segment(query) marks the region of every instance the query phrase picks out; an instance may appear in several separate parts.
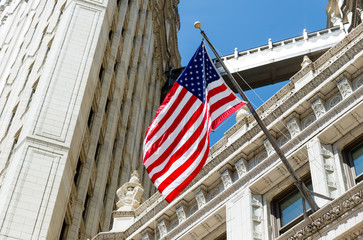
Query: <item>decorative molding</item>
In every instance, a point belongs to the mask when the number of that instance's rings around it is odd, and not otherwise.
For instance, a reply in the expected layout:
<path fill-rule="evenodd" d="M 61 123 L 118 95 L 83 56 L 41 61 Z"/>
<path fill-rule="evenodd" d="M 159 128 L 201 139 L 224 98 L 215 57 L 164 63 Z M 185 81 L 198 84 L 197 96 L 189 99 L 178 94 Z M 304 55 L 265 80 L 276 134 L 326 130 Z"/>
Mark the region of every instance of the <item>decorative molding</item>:
<path fill-rule="evenodd" d="M 286 123 L 287 128 L 290 133 L 291 137 L 294 137 L 299 134 L 301 130 L 300 127 L 300 123 L 299 118 L 297 113 L 294 113 Z"/>
<path fill-rule="evenodd" d="M 206 195 L 206 187 L 202 186 L 198 188 L 195 193 L 195 197 L 198 205 L 198 209 L 202 208 L 206 203 L 207 202 Z"/>
<path fill-rule="evenodd" d="M 274 149 L 273 149 L 272 145 L 268 139 L 266 139 L 264 140 L 264 144 L 267 154 L 267 156 L 269 156 L 274 153 Z"/>
<path fill-rule="evenodd" d="M 241 158 L 234 163 L 236 164 L 234 164 L 237 171 L 238 176 L 239 178 L 243 177 L 248 170 L 247 168 L 248 164 L 243 158 Z"/>
<path fill-rule="evenodd" d="M 168 221 L 164 219 L 161 219 L 158 223 L 158 228 L 160 235 L 161 238 L 165 236 L 168 232 L 168 226 L 167 228 L 168 222 Z"/>
<path fill-rule="evenodd" d="M 225 169 L 222 173 L 221 171 L 221 176 L 224 188 L 225 189 L 232 185 L 232 172 L 229 168 Z"/>
<path fill-rule="evenodd" d="M 325 104 L 323 100 L 319 97 L 318 98 L 314 100 L 311 102 L 311 106 L 313 110 L 316 117 L 316 118 L 320 118 L 322 116 L 326 113 Z"/>
<path fill-rule="evenodd" d="M 350 95 L 353 91 L 351 84 L 345 76 L 344 78 L 337 82 L 337 86 L 340 92 L 343 97 L 344 98 L 345 98 Z"/>
<path fill-rule="evenodd" d="M 180 203 L 176 208 L 176 212 L 179 224 L 183 222 L 187 217 L 186 214 L 186 205 L 184 203 Z"/>
<path fill-rule="evenodd" d="M 329 211 L 324 214 L 320 217 L 315 220 L 311 223 L 303 226 L 298 226 L 299 229 L 292 229 L 286 233 L 287 236 L 291 231 L 297 232 L 293 236 L 288 238 L 288 240 L 302 240 L 307 239 L 314 234 L 326 227 L 330 225 L 330 224 L 341 216 L 347 213 L 352 209 L 356 207 L 363 202 L 363 190 L 360 190 L 352 196 L 347 199 L 344 199 Z M 284 239 L 285 234 L 280 236 L 279 239 Z"/>

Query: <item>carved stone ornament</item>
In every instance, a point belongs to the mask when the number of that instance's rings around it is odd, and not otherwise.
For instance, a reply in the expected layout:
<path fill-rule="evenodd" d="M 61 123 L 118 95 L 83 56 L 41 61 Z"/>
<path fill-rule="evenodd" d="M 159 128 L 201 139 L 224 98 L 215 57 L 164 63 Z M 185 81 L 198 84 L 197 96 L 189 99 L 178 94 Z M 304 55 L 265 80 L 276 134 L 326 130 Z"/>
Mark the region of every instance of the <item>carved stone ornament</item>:
<path fill-rule="evenodd" d="M 324 105 L 323 100 L 320 98 L 318 98 L 312 102 L 311 105 L 316 117 L 319 118 L 323 115 L 324 115 L 326 111 Z"/>
<path fill-rule="evenodd" d="M 166 235 L 167 233 L 167 229 L 166 222 L 164 219 L 158 222 L 158 228 L 160 235 L 160 237 L 162 237 Z"/>
<path fill-rule="evenodd" d="M 245 160 L 243 159 L 239 159 L 239 160 L 235 162 L 235 167 L 237 171 L 238 177 L 241 178 L 245 173 L 246 175 L 247 169 L 247 164 Z"/>
<path fill-rule="evenodd" d="M 249 111 L 248 110 L 247 105 L 244 105 L 243 107 L 238 110 L 237 109 L 236 116 L 236 121 L 238 122 L 242 120 L 244 118 L 249 115 Z"/>
<path fill-rule="evenodd" d="M 353 91 L 351 86 L 347 78 L 344 78 L 338 82 L 337 85 L 341 94 L 343 97 L 344 98 L 345 98 L 350 95 Z"/>
<path fill-rule="evenodd" d="M 200 209 L 206 204 L 206 200 L 205 191 L 202 189 L 200 189 L 196 192 L 195 197 L 198 205 L 198 209 Z"/>
<path fill-rule="evenodd" d="M 333 156 L 332 148 L 331 145 L 329 145 L 321 144 L 321 149 L 322 153 L 325 158 L 329 158 Z"/>
<path fill-rule="evenodd" d="M 130 181 L 126 183 L 120 188 L 118 189 L 116 193 L 119 199 L 119 200 L 116 204 L 118 208 L 118 211 L 132 211 L 136 209 L 140 204 L 140 201 L 144 191 L 144 189 L 140 183 L 139 180 L 139 175 L 137 171 L 135 170 L 131 175 Z"/>
<path fill-rule="evenodd" d="M 296 117 L 292 117 L 286 124 L 291 136 L 294 137 L 300 133 L 300 128 L 298 120 Z"/>
<path fill-rule="evenodd" d="M 152 239 L 152 234 L 149 232 L 144 232 L 142 236 L 142 240 L 152 240 L 153 238 Z"/>
<path fill-rule="evenodd" d="M 176 212 L 179 224 L 183 222 L 186 218 L 185 206 L 181 204 L 182 205 L 180 205 L 176 208 Z"/>
<path fill-rule="evenodd" d="M 264 140 L 264 145 L 268 156 L 269 156 L 274 153 L 274 149 L 273 149 L 272 145 L 268 139 Z"/>
<path fill-rule="evenodd" d="M 262 162 L 262 161 L 268 157 L 268 155 L 266 151 L 264 151 L 256 156 L 256 164 L 258 164 Z"/>
<path fill-rule="evenodd" d="M 358 80 L 356 80 L 354 85 L 355 89 L 360 88 L 358 87 L 363 86 L 363 73 Z"/>
<path fill-rule="evenodd" d="M 228 169 L 224 170 L 221 174 L 221 178 L 223 183 L 223 185 L 225 189 L 229 187 L 231 184 L 232 186 L 232 178 L 231 171 Z"/>
<path fill-rule="evenodd" d="M 352 196 L 348 199 L 344 201 L 322 216 L 318 218 L 310 224 L 306 225 L 293 236 L 288 238 L 288 240 L 299 240 L 308 239 L 308 238 L 319 230 L 325 227 L 330 223 L 332 222 L 345 213 L 359 204 L 363 201 L 363 190 L 362 190 Z"/>
<path fill-rule="evenodd" d="M 305 128 L 312 124 L 316 119 L 315 115 L 313 114 L 310 115 L 304 119 L 303 123 L 303 127 Z"/>
<path fill-rule="evenodd" d="M 303 63 L 302 61 L 301 66 L 303 68 L 311 64 L 312 62 L 308 56 L 306 54 L 303 59 Z M 306 31 L 304 28 L 304 33 L 306 33 Z"/>
<path fill-rule="evenodd" d="M 339 103 L 342 99 L 341 95 L 339 94 L 335 95 L 333 97 L 329 99 L 328 104 L 328 108 L 330 109 L 332 108 Z"/>

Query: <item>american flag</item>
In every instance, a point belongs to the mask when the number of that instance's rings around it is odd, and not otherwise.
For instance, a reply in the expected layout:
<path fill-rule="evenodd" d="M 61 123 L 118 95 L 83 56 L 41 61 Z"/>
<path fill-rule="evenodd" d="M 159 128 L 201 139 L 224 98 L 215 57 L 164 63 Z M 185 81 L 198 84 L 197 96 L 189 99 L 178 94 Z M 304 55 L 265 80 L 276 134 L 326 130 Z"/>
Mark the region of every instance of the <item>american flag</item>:
<path fill-rule="evenodd" d="M 214 66 L 206 49 L 203 40 L 202 42 L 187 66 L 174 84 L 159 108 L 153 121 L 146 132 L 144 143 L 143 158 L 143 163 L 146 168 L 150 178 L 156 187 L 163 195 L 167 202 L 171 202 L 194 178 L 199 172 L 205 163 L 207 159 L 209 151 L 209 133 L 213 130 L 224 120 L 245 104 L 226 85 L 224 81 Z"/>

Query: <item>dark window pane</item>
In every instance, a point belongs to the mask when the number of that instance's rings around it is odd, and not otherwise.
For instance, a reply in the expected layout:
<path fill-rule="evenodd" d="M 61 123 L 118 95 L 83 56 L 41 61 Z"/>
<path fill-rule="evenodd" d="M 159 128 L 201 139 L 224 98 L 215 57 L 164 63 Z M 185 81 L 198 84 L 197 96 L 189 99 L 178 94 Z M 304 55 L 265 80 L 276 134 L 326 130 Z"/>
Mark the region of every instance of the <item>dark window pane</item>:
<path fill-rule="evenodd" d="M 352 151 L 352 157 L 355 170 L 356 176 L 359 176 L 363 171 L 363 145 L 360 146 Z"/>
<path fill-rule="evenodd" d="M 298 217 L 303 214 L 303 210 L 302 199 L 300 192 L 297 190 L 295 190 L 285 198 L 280 201 L 279 204 L 280 215 L 281 227 L 285 226 L 287 224 Z M 307 185 L 308 190 L 312 190 L 312 184 L 310 181 Z M 306 204 L 306 210 L 310 209 L 310 205 Z"/>

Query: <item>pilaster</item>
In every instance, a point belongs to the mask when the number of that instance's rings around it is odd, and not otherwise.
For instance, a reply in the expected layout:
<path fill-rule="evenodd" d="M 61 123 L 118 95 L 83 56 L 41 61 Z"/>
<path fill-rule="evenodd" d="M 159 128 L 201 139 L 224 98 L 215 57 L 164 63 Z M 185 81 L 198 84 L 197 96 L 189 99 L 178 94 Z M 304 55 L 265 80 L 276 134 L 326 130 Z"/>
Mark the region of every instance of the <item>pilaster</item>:
<path fill-rule="evenodd" d="M 263 208 L 262 199 L 260 195 L 253 195 L 249 189 L 245 189 L 239 194 L 234 198 L 229 201 L 226 205 L 227 240 L 238 240 L 242 239 L 247 240 L 253 240 L 264 239 L 263 218 Z"/>
<path fill-rule="evenodd" d="M 310 168 L 310 172 L 313 184 L 313 191 L 326 196 L 334 198 L 339 196 L 339 186 L 337 180 L 337 176 L 335 163 L 331 145 L 322 144 L 318 138 L 315 138 L 309 142 L 308 141 L 307 148 Z M 327 203 L 329 201 L 321 198 L 315 197 L 316 202 L 320 208 Z"/>

